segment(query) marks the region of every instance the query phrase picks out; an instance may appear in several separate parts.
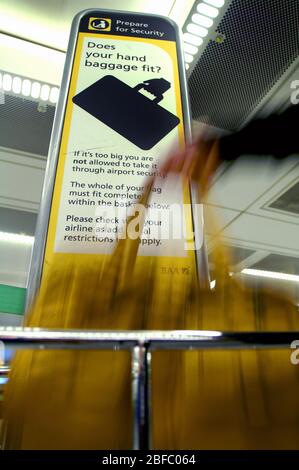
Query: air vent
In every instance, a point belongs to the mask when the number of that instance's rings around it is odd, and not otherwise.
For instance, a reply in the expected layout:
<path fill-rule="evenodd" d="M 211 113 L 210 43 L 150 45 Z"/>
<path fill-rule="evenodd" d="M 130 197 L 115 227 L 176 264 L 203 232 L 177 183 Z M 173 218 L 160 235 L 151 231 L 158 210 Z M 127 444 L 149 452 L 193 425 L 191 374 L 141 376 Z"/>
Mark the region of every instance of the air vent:
<path fill-rule="evenodd" d="M 269 205 L 268 207 L 278 209 L 282 211 L 283 211 L 299 215 L 299 181 L 284 193 L 276 200 Z"/>
<path fill-rule="evenodd" d="M 284 273 L 291 274 L 299 275 L 299 258 L 281 255 L 274 254 L 269 255 L 252 266 L 250 268 L 263 270 L 267 271 Z"/>
<path fill-rule="evenodd" d="M 195 120 L 202 121 L 223 129 L 232 130 L 239 128 L 246 118 L 269 92 L 299 55 L 299 36 L 298 32 L 299 18 L 299 0 L 233 0 L 216 30 L 226 39 L 222 42 L 210 41 L 191 74 L 189 84 L 192 113 Z"/>
<path fill-rule="evenodd" d="M 40 104 L 36 101 L 31 100 L 10 95 L 5 92 L 4 103 L 0 105 L 0 146 L 44 156 L 47 156 L 52 127 L 55 110 L 55 106 L 43 103 Z"/>

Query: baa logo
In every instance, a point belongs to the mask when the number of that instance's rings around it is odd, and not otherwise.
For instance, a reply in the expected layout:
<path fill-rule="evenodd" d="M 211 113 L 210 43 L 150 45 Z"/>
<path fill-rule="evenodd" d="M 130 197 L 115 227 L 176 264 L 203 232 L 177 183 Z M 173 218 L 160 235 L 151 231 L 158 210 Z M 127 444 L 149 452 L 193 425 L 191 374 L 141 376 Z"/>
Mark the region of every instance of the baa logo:
<path fill-rule="evenodd" d="M 88 29 L 91 30 L 110 31 L 111 29 L 111 19 L 105 18 L 100 18 L 91 17 L 89 20 Z"/>

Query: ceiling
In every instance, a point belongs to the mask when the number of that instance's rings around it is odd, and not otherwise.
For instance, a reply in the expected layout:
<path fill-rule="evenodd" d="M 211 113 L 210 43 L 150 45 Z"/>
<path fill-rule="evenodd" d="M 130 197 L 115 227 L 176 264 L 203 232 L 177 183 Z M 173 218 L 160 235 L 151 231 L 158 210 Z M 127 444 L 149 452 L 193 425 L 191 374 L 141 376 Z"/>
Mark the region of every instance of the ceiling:
<path fill-rule="evenodd" d="M 299 181 L 299 160 L 293 157 L 276 166 L 270 158 L 258 159 L 251 157 L 222 167 L 214 179 L 206 209 L 206 232 L 210 251 L 220 236 L 221 242 L 244 250 L 245 258 L 238 259 L 235 264 L 236 269 L 255 266 L 270 255 L 285 256 L 299 261 L 299 214 L 287 210 L 288 201 L 280 197 Z M 14 225 L 14 230 L 32 235 L 40 201 L 47 151 L 55 107 L 50 105 L 41 110 L 29 100 L 19 99 L 15 104 L 9 96 L 0 118 L 0 170 L 0 231 L 6 231 L 12 226 L 7 213 L 1 210 L 10 210 L 12 219 L 21 213 L 27 215 L 27 220 L 21 227 Z M 6 43 L 0 40 L 0 69 L 37 79 L 55 85 L 60 83 L 71 20 L 76 13 L 86 7 L 121 9 L 125 6 L 122 0 L 104 0 L 85 2 L 74 0 L 43 2 L 35 0 L 20 0 L 16 2 L 1 0 L 0 32 L 37 43 L 25 53 L 12 42 Z M 299 76 L 298 60 L 284 70 L 278 81 L 266 90 L 262 100 L 258 100 L 248 116 L 248 120 L 259 115 L 266 114 L 285 105 L 289 98 L 290 82 Z M 125 4 L 126 10 L 160 14 L 171 17 L 182 27 L 193 5 L 194 0 L 128 0 Z M 23 258 L 13 256 L 4 258 L 5 245 L 0 243 L 0 276 L 15 264 L 19 273 L 26 273 L 28 266 L 28 246 Z M 199 85 L 193 80 L 191 98 L 196 96 Z M 207 69 L 215 65 L 211 56 L 210 63 L 204 58 Z M 217 79 L 224 89 L 227 84 L 219 75 Z M 201 118 L 194 122 L 194 130 L 200 127 Z M 275 258 L 273 265 L 277 271 L 278 261 L 282 258 Z M 288 1 L 280 0 L 282 10 Z M 254 0 L 255 4 L 264 4 L 264 0 Z M 235 4 L 242 6 L 242 0 L 234 0 Z M 271 258 L 266 265 L 271 271 Z M 227 0 L 227 7 L 233 2 Z M 266 67 L 261 73 L 267 74 Z M 200 73 L 205 76 L 205 68 Z M 200 93 L 205 92 L 201 86 Z"/>
<path fill-rule="evenodd" d="M 76 13 L 88 8 L 122 10 L 140 12 L 158 14 L 171 17 L 181 26 L 182 26 L 194 2 L 193 0 L 126 0 L 125 5 L 123 0 L 89 0 L 87 3 L 81 0 L 52 0 L 49 2 L 42 2 L 38 0 L 18 0 L 18 2 L 13 2 L 10 0 L 1 0 L 0 30 L 16 36 L 64 51 L 67 47 L 68 37 L 71 23 Z"/>
<path fill-rule="evenodd" d="M 87 3 L 81 0 L 51 0 L 51 2 L 42 2 L 38 0 L 19 0 L 15 2 L 8 0 L 1 0 L 0 31 L 11 37 L 6 41 L 0 36 L 0 45 L 1 69 L 56 85 L 60 85 L 71 24 L 72 20 L 77 13 L 88 8 L 97 8 L 121 10 L 124 8 L 124 0 L 92 0 Z M 130 11 L 159 14 L 170 17 L 182 26 L 195 0 L 126 0 L 125 5 L 125 10 Z M 25 55 L 23 45 L 20 49 L 17 41 L 12 41 L 12 36 L 29 41 Z"/>
<path fill-rule="evenodd" d="M 211 31 L 208 42 L 205 47 L 200 48 L 201 54 L 199 60 L 192 62 L 189 74 L 189 85 L 193 118 L 199 121 L 204 121 L 216 127 L 233 131 L 237 129 L 261 109 L 269 98 L 276 107 L 280 104 L 278 98 L 278 88 L 285 88 L 285 79 L 290 76 L 292 70 L 298 70 L 299 38 L 298 34 L 299 16 L 299 0 L 270 0 L 266 2 L 258 0 L 234 0 L 226 3 L 221 12 L 223 16 L 219 15 L 217 24 L 214 24 L 216 34 Z M 290 101 L 290 87 L 286 100 Z"/>

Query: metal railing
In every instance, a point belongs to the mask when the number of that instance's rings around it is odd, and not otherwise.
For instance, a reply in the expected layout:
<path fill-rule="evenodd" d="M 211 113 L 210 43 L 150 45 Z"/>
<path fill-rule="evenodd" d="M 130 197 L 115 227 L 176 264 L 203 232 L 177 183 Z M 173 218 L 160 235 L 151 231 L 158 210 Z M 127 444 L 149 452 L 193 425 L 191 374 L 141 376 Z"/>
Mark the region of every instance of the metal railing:
<path fill-rule="evenodd" d="M 229 332 L 192 330 L 174 331 L 107 331 L 85 330 L 55 330 L 35 328 L 0 328 L 0 340 L 6 346 L 18 349 L 32 349 L 47 350 L 51 349 L 92 350 L 131 350 L 132 359 L 131 374 L 132 378 L 131 393 L 133 409 L 133 449 L 139 449 L 146 450 L 151 449 L 151 353 L 156 350 L 174 350 L 231 349 L 262 349 L 289 348 L 292 341 L 299 339 L 299 332 Z M 0 375 L 4 376 L 8 374 L 9 368 L 5 366 L 0 368 Z"/>
<path fill-rule="evenodd" d="M 7 366 L 0 366 L 0 377 L 7 377 L 10 371 L 10 368 Z"/>

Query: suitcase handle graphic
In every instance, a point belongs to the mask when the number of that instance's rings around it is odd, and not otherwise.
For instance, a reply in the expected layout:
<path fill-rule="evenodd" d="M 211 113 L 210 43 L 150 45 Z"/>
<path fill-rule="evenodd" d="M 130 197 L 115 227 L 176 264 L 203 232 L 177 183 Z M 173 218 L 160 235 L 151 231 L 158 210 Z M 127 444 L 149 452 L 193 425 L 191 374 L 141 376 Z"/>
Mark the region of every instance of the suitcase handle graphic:
<path fill-rule="evenodd" d="M 157 104 L 158 103 L 164 98 L 164 94 L 171 86 L 171 84 L 166 80 L 162 78 L 156 78 L 152 79 L 146 80 L 143 82 L 138 84 L 133 88 L 138 91 L 142 89 L 144 89 L 156 97 L 152 100 L 152 102 Z"/>

